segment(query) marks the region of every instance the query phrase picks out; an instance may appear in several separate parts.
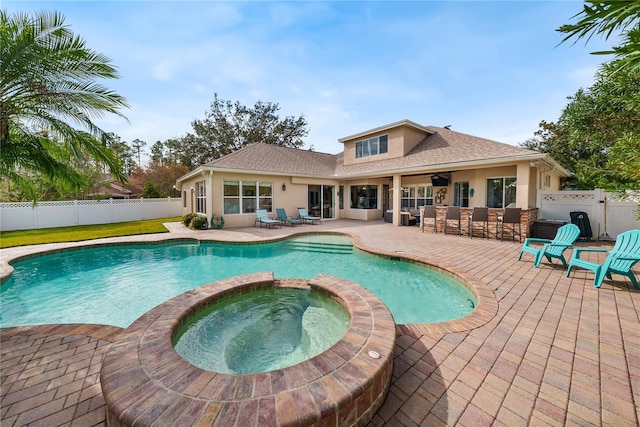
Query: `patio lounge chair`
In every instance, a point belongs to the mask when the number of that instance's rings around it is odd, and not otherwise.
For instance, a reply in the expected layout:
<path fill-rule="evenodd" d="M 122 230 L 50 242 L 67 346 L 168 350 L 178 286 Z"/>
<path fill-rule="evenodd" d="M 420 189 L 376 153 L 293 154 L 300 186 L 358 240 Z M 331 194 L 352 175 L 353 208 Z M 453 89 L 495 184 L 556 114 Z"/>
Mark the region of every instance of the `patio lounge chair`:
<path fill-rule="evenodd" d="M 632 270 L 633 266 L 640 261 L 640 230 L 631 230 L 618 235 L 614 246 L 612 250 L 587 248 L 581 249 L 574 249 L 566 275 L 569 276 L 572 267 L 578 267 L 588 269 L 594 271 L 594 287 L 599 289 L 605 277 L 611 279 L 611 273 L 621 274 L 628 277 L 636 288 L 640 290 L 640 286 Z M 590 252 L 609 252 L 603 264 L 599 264 L 581 259 L 579 255 Z"/>
<path fill-rule="evenodd" d="M 309 222 L 312 224 L 316 221 L 321 224 L 321 218 L 319 217 L 311 216 L 308 214 L 308 210 L 305 208 L 298 208 L 299 218 L 301 220 L 304 222 Z"/>
<path fill-rule="evenodd" d="M 550 263 L 552 258 L 558 258 L 566 269 L 567 263 L 563 253 L 567 249 L 573 245 L 580 235 L 580 228 L 572 223 L 563 225 L 559 228 L 553 240 L 540 238 L 526 238 L 520 253 L 518 260 L 521 260 L 523 253 L 527 252 L 534 255 L 534 267 L 538 267 L 543 257 L 546 257 Z M 531 246 L 532 243 L 542 243 L 542 246 Z"/>
<path fill-rule="evenodd" d="M 276 208 L 277 218 L 283 225 L 288 224 L 292 226 L 299 225 L 303 224 L 302 223 L 300 219 L 295 219 L 286 215 L 286 212 L 284 208 Z"/>
<path fill-rule="evenodd" d="M 270 219 L 266 210 L 264 209 L 258 209 L 254 212 L 256 213 L 256 218 L 254 222 L 254 228 L 257 223 L 259 223 L 261 228 L 262 228 L 263 224 L 267 226 L 267 227 L 271 227 L 280 226 L 280 221 L 275 219 Z"/>

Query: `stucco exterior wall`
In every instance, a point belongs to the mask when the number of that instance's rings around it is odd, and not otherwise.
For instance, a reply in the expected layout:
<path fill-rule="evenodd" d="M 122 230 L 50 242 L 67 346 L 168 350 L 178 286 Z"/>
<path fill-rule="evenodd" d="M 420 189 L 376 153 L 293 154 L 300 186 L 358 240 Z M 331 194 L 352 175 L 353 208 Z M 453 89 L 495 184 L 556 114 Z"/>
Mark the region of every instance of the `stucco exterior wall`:
<path fill-rule="evenodd" d="M 387 159 L 403 157 L 421 141 L 428 135 L 424 132 L 411 127 L 403 126 L 399 126 L 394 128 L 359 136 L 359 137 L 349 140 L 343 142 L 344 146 L 344 165 L 363 163 Z M 355 146 L 358 141 L 361 141 L 381 135 L 388 135 L 388 152 L 383 154 L 358 158 L 355 157 Z"/>
<path fill-rule="evenodd" d="M 414 128 L 405 126 L 403 128 L 404 140 L 402 145 L 403 147 L 403 153 L 400 157 L 404 156 L 410 151 L 421 141 L 427 136 L 427 133 Z"/>
<path fill-rule="evenodd" d="M 272 184 L 273 210 L 269 215 L 275 219 L 276 213 L 275 208 L 284 208 L 288 216 L 297 217 L 299 207 L 307 207 L 308 184 L 336 186 L 337 193 L 337 180 L 309 179 L 303 179 L 295 177 L 259 174 L 217 172 L 213 173 L 206 172 L 183 182 L 181 188 L 187 192 L 187 206 L 182 208 L 182 215 L 195 211 L 195 194 L 192 198 L 190 188 L 197 188 L 196 183 L 205 179 L 207 202 L 206 213 L 208 220 L 214 215 L 223 215 L 225 222 L 225 228 L 254 226 L 255 213 L 224 214 L 224 208 L 223 195 L 224 181 L 252 181 L 267 182 Z M 283 183 L 287 188 L 283 191 Z M 337 206 L 337 196 L 334 204 Z"/>

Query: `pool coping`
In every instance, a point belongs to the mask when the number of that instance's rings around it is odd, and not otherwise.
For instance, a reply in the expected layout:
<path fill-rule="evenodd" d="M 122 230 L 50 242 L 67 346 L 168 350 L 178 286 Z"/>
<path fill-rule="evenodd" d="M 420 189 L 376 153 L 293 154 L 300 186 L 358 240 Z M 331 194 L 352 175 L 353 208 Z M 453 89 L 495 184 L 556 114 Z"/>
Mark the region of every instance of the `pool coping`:
<path fill-rule="evenodd" d="M 319 275 L 311 279 L 275 279 L 272 272 L 261 272 L 220 280 L 183 293 L 157 306 L 143 315 L 120 334 L 105 356 L 100 373 L 100 381 L 107 408 L 107 425 L 114 427 L 137 425 L 151 425 L 155 422 L 184 425 L 263 425 L 294 426 L 319 425 L 366 425 L 384 402 L 391 381 L 396 334 L 395 323 L 387 307 L 371 291 L 350 281 L 327 275 Z M 289 367 L 255 374 L 222 374 L 198 368 L 180 357 L 173 347 L 173 338 L 178 328 L 195 313 L 229 296 L 274 287 L 302 288 L 325 294 L 340 303 L 350 315 L 349 329 L 338 342 L 317 356 Z"/>

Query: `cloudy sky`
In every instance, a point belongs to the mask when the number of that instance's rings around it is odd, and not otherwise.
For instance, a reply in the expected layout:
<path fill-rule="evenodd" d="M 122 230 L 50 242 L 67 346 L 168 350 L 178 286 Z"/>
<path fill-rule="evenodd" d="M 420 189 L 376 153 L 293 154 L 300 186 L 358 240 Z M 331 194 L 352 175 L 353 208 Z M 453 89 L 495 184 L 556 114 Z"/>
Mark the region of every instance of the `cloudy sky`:
<path fill-rule="evenodd" d="M 337 153 L 343 150 L 339 138 L 407 118 L 422 125 L 451 126 L 455 130 L 516 145 L 532 137 L 541 120 L 556 121 L 569 97 L 581 87 L 591 86 L 599 64 L 607 58 L 588 54 L 614 42 L 597 41 L 559 44 L 563 36 L 554 31 L 582 9 L 581 1 L 323 1 L 262 2 L 182 1 L 27 1 L 3 0 L 2 7 L 8 11 L 60 10 L 73 31 L 85 38 L 89 47 L 110 57 L 122 76 L 106 84 L 125 97 L 132 107 L 124 112 L 130 122 L 113 117 L 98 121 L 104 130 L 115 132 L 126 142 L 138 138 L 149 144 L 190 133 L 192 119 L 203 119 L 214 95 L 252 107 L 258 101 L 279 103 L 281 117 L 305 115 L 311 130 L 304 143 L 320 152 Z"/>

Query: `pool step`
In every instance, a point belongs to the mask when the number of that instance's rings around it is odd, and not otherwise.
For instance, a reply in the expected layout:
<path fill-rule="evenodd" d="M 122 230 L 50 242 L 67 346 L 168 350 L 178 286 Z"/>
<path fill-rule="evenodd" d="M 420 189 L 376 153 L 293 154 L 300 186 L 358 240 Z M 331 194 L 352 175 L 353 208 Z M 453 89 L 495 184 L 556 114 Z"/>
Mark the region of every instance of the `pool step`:
<path fill-rule="evenodd" d="M 330 253 L 337 254 L 347 254 L 353 252 L 353 244 L 327 243 L 312 242 L 300 241 L 290 241 L 285 244 L 288 249 L 294 250 L 298 250 L 310 252 Z"/>

